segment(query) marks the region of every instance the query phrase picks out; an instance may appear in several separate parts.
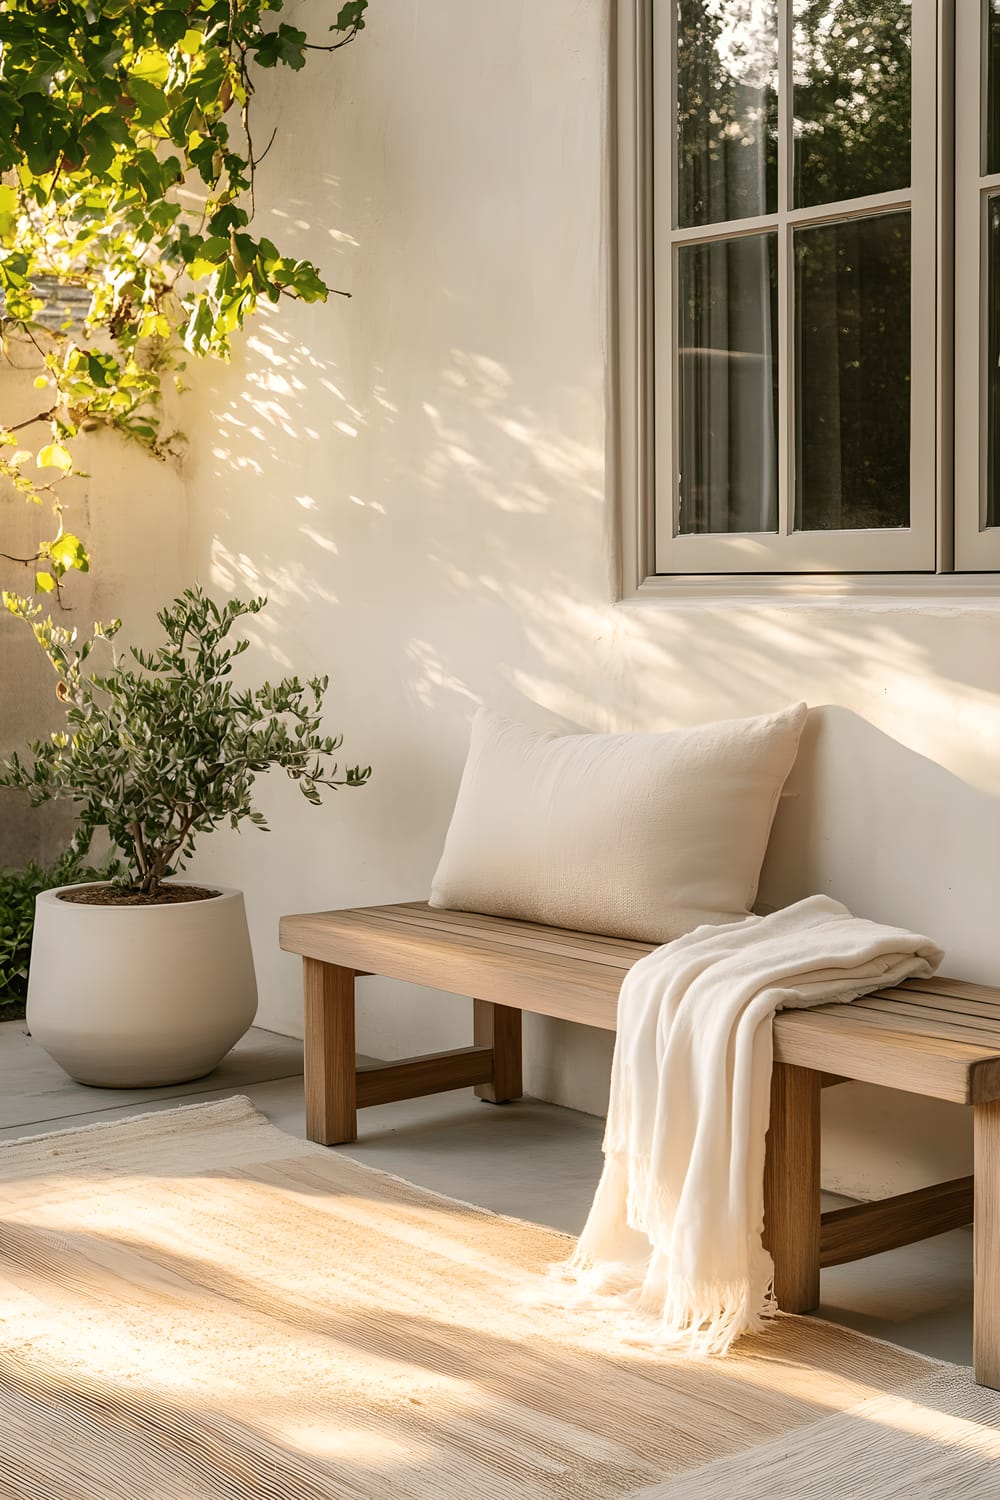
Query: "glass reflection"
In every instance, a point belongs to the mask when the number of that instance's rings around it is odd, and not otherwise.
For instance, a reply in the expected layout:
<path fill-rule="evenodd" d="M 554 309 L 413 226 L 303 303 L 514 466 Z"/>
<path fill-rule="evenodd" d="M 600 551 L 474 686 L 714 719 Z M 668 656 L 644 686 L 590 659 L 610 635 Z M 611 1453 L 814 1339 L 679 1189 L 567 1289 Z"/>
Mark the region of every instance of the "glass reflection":
<path fill-rule="evenodd" d="M 989 528 L 1000 526 L 1000 198 L 994 196 L 989 199 L 988 280 L 988 381 L 987 393 L 988 415 L 987 477 L 987 501 L 986 524 Z"/>
<path fill-rule="evenodd" d="M 796 526 L 803 530 L 898 528 L 909 526 L 910 364 L 910 217 L 907 211 L 801 229 L 794 238 L 796 306 Z"/>
<path fill-rule="evenodd" d="M 677 0 L 677 52 L 678 198 L 677 221 L 681 227 L 728 221 L 777 211 L 777 102 L 778 0 Z"/>
<path fill-rule="evenodd" d="M 778 409 L 777 332 L 777 235 L 767 234 L 680 248 L 678 255 L 679 303 L 679 529 L 682 534 L 775 531 L 777 524 L 777 433 Z"/>
<path fill-rule="evenodd" d="M 1000 172 L 1000 0 L 983 0 L 985 10 L 987 67 L 986 173 Z"/>
<path fill-rule="evenodd" d="M 827 204 L 908 187 L 911 177 L 911 0 L 793 0 L 794 206 Z"/>

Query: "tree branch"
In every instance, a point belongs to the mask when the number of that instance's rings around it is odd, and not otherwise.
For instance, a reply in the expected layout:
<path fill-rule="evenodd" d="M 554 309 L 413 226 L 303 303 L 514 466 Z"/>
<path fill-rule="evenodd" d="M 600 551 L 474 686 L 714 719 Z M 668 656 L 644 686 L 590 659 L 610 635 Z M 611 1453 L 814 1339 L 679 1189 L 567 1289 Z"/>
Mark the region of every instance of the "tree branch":
<path fill-rule="evenodd" d="M 274 143 L 277 133 L 277 126 L 272 131 L 269 141 L 264 150 L 259 157 L 252 157 L 252 163 L 254 168 L 264 161 Z"/>
<path fill-rule="evenodd" d="M 8 432 L 16 432 L 39 422 L 50 421 L 56 414 L 56 408 L 52 407 L 48 411 L 37 414 L 18 423 L 5 426 L 4 430 Z"/>
<path fill-rule="evenodd" d="M 321 44 L 303 43 L 304 47 L 309 50 L 316 50 L 326 52 L 332 52 L 341 48 L 347 45 L 354 40 L 358 33 L 359 28 L 356 25 L 342 40 L 334 44 Z"/>

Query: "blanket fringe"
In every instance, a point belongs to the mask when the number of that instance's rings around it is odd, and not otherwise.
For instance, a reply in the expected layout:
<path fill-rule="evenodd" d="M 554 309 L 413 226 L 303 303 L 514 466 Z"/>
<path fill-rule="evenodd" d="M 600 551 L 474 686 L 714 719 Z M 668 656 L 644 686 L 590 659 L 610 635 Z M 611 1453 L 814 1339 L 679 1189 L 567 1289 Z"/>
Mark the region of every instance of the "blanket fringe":
<path fill-rule="evenodd" d="M 564 1263 L 551 1267 L 545 1290 L 537 1300 L 565 1308 L 581 1308 L 605 1314 L 614 1319 L 623 1344 L 675 1349 L 696 1357 L 722 1356 L 743 1334 L 761 1332 L 778 1311 L 770 1276 L 752 1286 L 749 1280 L 721 1282 L 693 1282 L 666 1271 L 629 1262 L 593 1264 L 578 1251 Z"/>

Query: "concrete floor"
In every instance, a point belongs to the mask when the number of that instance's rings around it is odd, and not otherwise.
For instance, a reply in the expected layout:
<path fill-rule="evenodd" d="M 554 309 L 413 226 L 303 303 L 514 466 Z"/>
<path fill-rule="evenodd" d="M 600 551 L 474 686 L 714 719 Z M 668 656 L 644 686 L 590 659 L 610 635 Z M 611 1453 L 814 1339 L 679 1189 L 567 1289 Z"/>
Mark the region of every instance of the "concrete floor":
<path fill-rule="evenodd" d="M 596 1118 L 528 1099 L 499 1108 L 483 1104 L 468 1090 L 364 1110 L 361 1139 L 343 1150 L 349 1155 L 440 1192 L 575 1234 L 582 1226 L 600 1170 L 602 1122 Z M 28 1036 L 24 1022 L 0 1022 L 0 1139 L 12 1139 L 242 1093 L 276 1125 L 294 1136 L 305 1137 L 301 1042 L 254 1028 L 213 1075 L 184 1086 L 132 1091 L 96 1089 L 72 1082 Z M 964 1364 L 971 1363 L 972 1243 L 967 1229 L 823 1273 L 821 1316 L 901 1345 Z"/>

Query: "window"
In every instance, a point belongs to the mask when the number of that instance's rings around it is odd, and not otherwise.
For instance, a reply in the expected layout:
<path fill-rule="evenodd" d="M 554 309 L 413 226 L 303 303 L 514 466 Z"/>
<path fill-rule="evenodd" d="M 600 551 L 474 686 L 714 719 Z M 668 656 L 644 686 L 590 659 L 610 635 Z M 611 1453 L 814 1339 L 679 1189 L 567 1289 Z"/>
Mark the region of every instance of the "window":
<path fill-rule="evenodd" d="M 928 0 L 618 0 L 620 417 L 622 493 L 641 502 L 624 508 L 627 570 L 640 582 L 651 575 L 907 575 L 1000 570 L 1000 0 L 959 1 Z"/>

